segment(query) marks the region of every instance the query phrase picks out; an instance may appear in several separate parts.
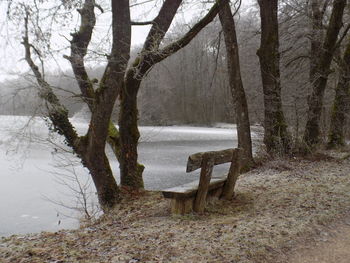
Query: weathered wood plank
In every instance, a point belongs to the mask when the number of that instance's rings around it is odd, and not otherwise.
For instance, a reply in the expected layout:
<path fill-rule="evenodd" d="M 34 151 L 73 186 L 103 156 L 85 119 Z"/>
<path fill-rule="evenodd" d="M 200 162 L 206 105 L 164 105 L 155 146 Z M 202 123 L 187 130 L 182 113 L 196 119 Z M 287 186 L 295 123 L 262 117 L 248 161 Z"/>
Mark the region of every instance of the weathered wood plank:
<path fill-rule="evenodd" d="M 233 152 L 229 171 L 226 182 L 225 182 L 222 193 L 221 198 L 228 200 L 232 199 L 232 198 L 234 194 L 234 190 L 236 182 L 239 176 L 240 170 L 240 151 L 237 147 Z"/>
<path fill-rule="evenodd" d="M 240 167 L 240 149 L 225 149 L 227 150 L 218 151 L 204 152 L 191 155 L 188 160 L 187 167 L 187 172 L 193 171 L 201 167 L 201 172 L 200 179 L 190 183 L 171 188 L 166 189 L 162 191 L 164 198 L 171 198 L 171 210 L 173 214 L 183 214 L 191 212 L 192 210 L 200 213 L 204 211 L 207 201 L 213 198 L 219 198 L 231 199 L 234 193 L 234 188 L 239 175 Z M 211 179 L 214 165 L 226 163 L 231 162 L 230 170 L 227 177 L 215 177 Z"/>
<path fill-rule="evenodd" d="M 232 158 L 232 154 L 234 149 L 225 149 L 227 150 L 216 151 L 202 152 L 191 155 L 190 155 L 188 159 L 186 172 L 191 172 L 201 168 L 202 161 L 205 154 L 211 156 L 211 157 L 214 161 L 214 165 L 222 164 L 225 163 L 230 162 Z"/>
<path fill-rule="evenodd" d="M 213 155 L 209 153 L 205 153 L 202 158 L 201 170 L 200 177 L 197 194 L 194 202 L 193 209 L 196 212 L 201 213 L 205 210 L 206 200 L 209 188 L 214 162 Z"/>
<path fill-rule="evenodd" d="M 196 194 L 198 189 L 199 181 L 200 180 L 195 180 L 195 181 L 182 185 L 162 190 L 162 193 L 165 198 L 172 198 L 176 199 L 194 197 Z M 216 177 L 211 179 L 209 187 L 209 191 L 223 187 L 224 184 L 226 180 L 226 176 L 222 176 L 224 177 Z"/>
<path fill-rule="evenodd" d="M 171 213 L 174 214 L 182 214 L 180 215 L 186 214 L 191 212 L 193 207 L 194 197 L 189 198 L 183 199 L 184 198 L 178 199 L 171 199 Z"/>

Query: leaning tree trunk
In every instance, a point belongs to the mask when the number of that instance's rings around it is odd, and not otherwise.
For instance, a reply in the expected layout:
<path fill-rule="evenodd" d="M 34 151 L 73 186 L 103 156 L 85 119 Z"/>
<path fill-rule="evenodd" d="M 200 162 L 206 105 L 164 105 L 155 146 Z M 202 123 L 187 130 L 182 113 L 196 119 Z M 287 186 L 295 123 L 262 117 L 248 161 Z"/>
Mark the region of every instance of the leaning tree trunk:
<path fill-rule="evenodd" d="M 106 129 L 106 125 L 109 122 L 99 122 L 95 119 L 101 119 L 101 116 L 105 115 L 107 110 L 111 113 L 113 105 L 110 101 L 105 103 L 101 97 L 100 104 L 95 106 L 96 110 L 91 122 L 95 124 L 90 126 L 87 135 L 79 137 L 68 118 L 68 112 L 63 105 L 61 105 L 58 99 L 43 79 L 38 78 L 39 82 L 43 88 L 47 87 L 47 92 L 41 92 L 41 96 L 47 93 L 46 97 L 41 97 L 47 101 L 48 116 L 51 121 L 55 131 L 65 136 L 66 142 L 81 159 L 83 164 L 89 171 L 94 183 L 101 208 L 105 211 L 107 211 L 118 203 L 120 199 L 120 192 L 110 167 L 108 159 L 105 153 L 105 141 L 107 136 Z M 106 96 L 113 100 L 112 96 Z M 111 105 L 106 107 L 101 105 Z"/>
<path fill-rule="evenodd" d="M 130 22 L 129 3 L 123 0 L 112 2 L 113 24 L 113 45 L 111 55 L 114 58 L 108 62 L 108 68 L 101 84 L 100 89 L 93 102 L 93 109 L 88 132 L 85 136 L 78 136 L 68 117 L 68 111 L 60 101 L 33 61 L 31 55 L 31 48 L 33 48 L 29 41 L 28 19 L 29 15 L 28 12 L 25 18 L 25 35 L 23 38 L 23 44 L 25 47 L 25 59 L 33 72 L 39 85 L 39 96 L 44 100 L 48 112 L 48 116 L 52 123 L 53 130 L 64 136 L 67 143 L 81 159 L 83 164 L 88 168 L 96 188 L 100 204 L 103 210 L 106 211 L 113 207 L 119 200 L 119 190 L 116 182 L 114 178 L 107 158 L 105 154 L 105 146 L 108 133 L 108 126 L 114 103 L 117 97 L 119 88 L 123 82 L 124 73 L 127 65 L 125 61 L 130 47 L 130 43 L 131 31 Z M 81 53 L 78 57 L 67 57 L 70 61 L 78 67 L 74 68 L 81 71 L 79 73 L 84 74 L 83 62 L 81 60 L 84 56 L 84 46 L 78 46 L 74 54 Z M 94 25 L 93 13 L 94 1 L 90 0 L 86 0 L 83 9 L 79 12 L 87 12 L 89 18 L 88 29 L 91 32 Z M 81 82 L 82 91 L 88 91 L 89 86 L 84 86 L 87 82 Z M 122 29 L 117 31 L 116 25 Z M 78 35 L 73 35 L 73 39 Z"/>
<path fill-rule="evenodd" d="M 340 77 L 336 88 L 336 92 L 331 115 L 331 122 L 329 134 L 328 139 L 328 148 L 334 148 L 345 145 L 344 132 L 344 125 L 346 117 L 348 106 L 350 102 L 350 42 L 350 38 L 348 38 L 348 41 L 344 55 L 340 64 Z"/>
<path fill-rule="evenodd" d="M 238 147 L 242 149 L 243 156 L 242 157 L 242 167 L 249 166 L 253 163 L 251 134 L 248 107 L 246 97 L 241 77 L 238 45 L 236 34 L 235 23 L 229 2 L 223 4 L 219 12 L 219 17 L 223 30 L 225 41 L 227 56 L 227 64 L 230 84 L 231 92 L 234 102 L 236 114 L 238 141 Z"/>
<path fill-rule="evenodd" d="M 257 53 L 260 61 L 260 66 L 262 79 L 264 98 L 265 114 L 264 127 L 265 131 L 264 138 L 264 142 L 269 153 L 288 153 L 290 149 L 290 139 L 287 130 L 287 126 L 282 108 L 281 94 L 280 73 L 279 65 L 280 61 L 279 45 L 278 19 L 277 14 L 278 0 L 259 0 L 261 23 L 261 43 L 260 48 Z"/>
<path fill-rule="evenodd" d="M 308 151 L 312 150 L 320 141 L 320 120 L 322 111 L 324 94 L 327 83 L 329 72 L 330 74 L 330 67 L 336 46 L 339 32 L 342 26 L 342 19 L 346 2 L 346 0 L 334 0 L 332 12 L 325 38 L 323 42 L 321 50 L 318 55 L 319 57 L 316 61 L 316 65 L 313 65 L 314 69 L 312 73 L 311 80 L 312 92 L 308 99 L 308 104 L 307 121 L 303 140 Z"/>
<path fill-rule="evenodd" d="M 120 199 L 120 192 L 110 167 L 109 162 L 105 153 L 106 128 L 104 122 L 97 122 L 93 119 L 100 119 L 101 115 L 105 115 L 108 109 L 100 105 L 95 105 L 96 109 L 92 122 L 96 125 L 90 125 L 89 130 L 86 136 L 78 136 L 74 128 L 68 118 L 68 112 L 63 105 L 62 106 L 50 87 L 44 79 L 42 79 L 41 74 L 33 68 L 33 71 L 36 72 L 37 78 L 41 88 L 40 96 L 49 103 L 47 104 L 48 116 L 52 123 L 54 130 L 65 137 L 67 145 L 71 147 L 74 151 L 81 159 L 83 164 L 89 171 L 95 185 L 100 206 L 105 211 L 107 211 L 118 203 Z M 112 111 L 113 104 L 107 102 L 106 104 L 110 104 L 109 110 Z M 112 96 L 106 96 L 110 98 Z"/>

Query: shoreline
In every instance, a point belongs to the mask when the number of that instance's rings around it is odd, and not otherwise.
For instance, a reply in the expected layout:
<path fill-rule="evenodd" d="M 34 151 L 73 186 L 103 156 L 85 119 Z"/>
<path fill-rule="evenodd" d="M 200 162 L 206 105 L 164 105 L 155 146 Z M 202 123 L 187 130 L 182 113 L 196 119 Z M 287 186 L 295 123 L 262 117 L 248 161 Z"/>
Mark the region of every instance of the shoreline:
<path fill-rule="evenodd" d="M 64 262 L 131 262 L 189 262 L 228 262 L 232 260 L 239 262 L 284 262 L 303 239 L 317 235 L 327 225 L 345 216 L 350 205 L 350 160 L 332 157 L 316 160 L 307 160 L 297 159 L 268 161 L 264 165 L 241 176 L 238 181 L 236 198 L 231 201 L 218 200 L 208 205 L 206 212 L 202 215 L 191 214 L 183 216 L 171 216 L 168 203 L 159 192 L 147 192 L 130 200 L 125 200 L 111 213 L 103 216 L 95 222 L 71 231 L 65 230 L 54 233 L 44 233 L 6 238 L 0 240 L 0 258 L 5 262 L 45 262 L 45 260 L 60 260 Z"/>

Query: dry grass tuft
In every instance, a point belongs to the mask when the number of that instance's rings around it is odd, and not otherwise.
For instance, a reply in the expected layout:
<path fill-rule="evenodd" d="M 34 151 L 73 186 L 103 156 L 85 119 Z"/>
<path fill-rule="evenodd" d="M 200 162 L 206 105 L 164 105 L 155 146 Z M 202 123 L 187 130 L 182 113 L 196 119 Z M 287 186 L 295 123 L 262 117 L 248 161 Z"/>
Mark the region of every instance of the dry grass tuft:
<path fill-rule="evenodd" d="M 344 214 L 350 205 L 350 161 L 331 158 L 322 158 L 315 161 L 296 159 L 271 161 L 259 168 L 243 175 L 239 179 L 235 198 L 231 201 L 216 200 L 208 205 L 206 213 L 202 215 L 191 214 L 183 216 L 172 216 L 167 201 L 157 192 L 146 192 L 138 195 L 132 200 L 125 200 L 113 211 L 96 222 L 74 231 L 63 231 L 5 238 L 0 241 L 0 261 L 5 262 L 129 262 L 286 262 L 287 254 L 297 245 L 298 241 L 313 234 L 321 233 L 323 227 Z"/>

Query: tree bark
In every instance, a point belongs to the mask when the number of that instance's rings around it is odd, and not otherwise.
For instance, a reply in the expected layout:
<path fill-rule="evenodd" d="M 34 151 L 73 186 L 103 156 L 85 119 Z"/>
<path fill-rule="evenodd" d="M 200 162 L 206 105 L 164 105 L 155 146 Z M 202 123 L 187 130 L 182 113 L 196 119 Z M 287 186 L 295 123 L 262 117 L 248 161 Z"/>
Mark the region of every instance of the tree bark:
<path fill-rule="evenodd" d="M 119 122 L 120 142 L 120 168 L 121 184 L 124 186 L 135 189 L 139 189 L 144 187 L 142 176 L 143 166 L 138 165 L 138 152 L 137 148 L 138 142 L 140 136 L 138 128 L 138 118 L 137 97 L 141 82 L 143 77 L 155 63 L 150 57 L 158 49 L 160 44 L 169 28 L 176 13 L 182 2 L 182 0 L 166 0 L 163 4 L 157 16 L 152 23 L 152 26 L 144 44 L 141 55 L 137 57 L 131 67 L 126 73 L 125 80 L 120 95 L 120 110 L 118 124 Z"/>
<path fill-rule="evenodd" d="M 110 146 L 111 147 L 114 154 L 120 165 L 122 162 L 122 152 L 120 134 L 119 130 L 115 127 L 114 123 L 110 121 L 108 134 L 107 141 Z M 125 186 L 129 186 L 135 185 L 136 188 L 143 188 L 144 185 L 143 178 L 144 165 L 143 165 L 138 162 L 137 161 L 136 168 L 136 169 L 132 177 L 138 178 L 137 179 L 134 185 L 133 183 L 130 184 L 125 184 L 123 183 L 130 180 L 126 179 L 125 181 L 125 176 L 121 176 L 121 185 Z"/>
<path fill-rule="evenodd" d="M 316 64 L 310 67 L 314 69 L 311 72 L 311 81 L 312 91 L 308 99 L 308 105 L 307 120 L 303 140 L 307 151 L 312 150 L 320 141 L 320 121 L 322 110 L 324 93 L 327 84 L 328 76 L 330 72 L 330 67 L 336 46 L 339 32 L 342 26 L 342 19 L 346 2 L 346 0 L 334 0 L 333 7 L 330 20 L 327 28 L 326 35 L 319 52 L 317 54 L 318 58 L 311 62 Z"/>
<path fill-rule="evenodd" d="M 140 174 L 139 170 L 144 168 L 137 165 L 138 155 L 138 149 L 137 151 L 138 141 L 140 136 L 138 128 L 138 119 L 137 96 L 141 81 L 135 78 L 132 72 L 128 72 L 124 87 L 121 92 L 120 99 L 119 128 L 120 136 L 120 147 L 121 151 L 120 160 L 121 185 L 135 189 L 140 189 L 144 187 L 142 177 Z"/>
<path fill-rule="evenodd" d="M 99 203 L 104 211 L 106 211 L 113 207 L 120 199 L 118 186 L 114 178 L 107 159 L 104 152 L 104 147 L 94 142 L 93 143 L 94 137 L 88 135 L 79 137 L 68 118 L 68 110 L 62 105 L 50 86 L 44 79 L 31 58 L 30 47 L 28 36 L 26 36 L 23 43 L 26 51 L 26 59 L 34 74 L 35 75 L 39 85 L 39 96 L 46 101 L 46 105 L 48 112 L 48 116 L 52 123 L 54 131 L 64 136 L 66 141 L 67 145 L 71 147 L 76 154 L 80 157 L 84 166 L 87 167 L 90 173 L 97 191 Z"/>
<path fill-rule="evenodd" d="M 102 208 L 105 212 L 114 207 L 121 199 L 119 187 L 118 187 L 114 177 L 107 157 L 104 152 L 98 155 L 94 154 L 96 153 L 93 149 L 93 147 L 88 147 L 83 150 L 81 154 L 84 165 L 88 168 L 96 188 L 99 203 Z"/>
<path fill-rule="evenodd" d="M 81 15 L 81 23 L 80 30 L 73 35 L 71 50 L 71 56 L 66 58 L 71 62 L 76 77 L 84 98 L 92 112 L 91 118 L 87 135 L 79 137 L 68 118 L 68 110 L 62 105 L 50 86 L 46 81 L 35 64 L 31 57 L 31 48 L 34 48 L 29 42 L 28 31 L 28 11 L 25 20 L 25 34 L 23 41 L 25 48 L 26 60 L 36 78 L 40 88 L 39 96 L 45 100 L 48 112 L 48 116 L 53 124 L 54 130 L 65 137 L 67 143 L 81 159 L 83 163 L 89 170 L 96 188 L 100 204 L 103 210 L 106 211 L 113 207 L 119 200 L 119 190 L 113 175 L 107 158 L 105 154 L 105 147 L 108 134 L 112 110 L 115 102 L 123 83 L 129 57 L 131 41 L 131 28 L 129 2 L 128 0 L 112 0 L 112 21 L 113 41 L 112 48 L 107 66 L 99 87 L 95 92 L 91 83 L 85 70 L 84 59 L 95 23 L 95 16 L 94 14 L 95 0 L 85 0 L 83 8 L 78 11 Z"/>
<path fill-rule="evenodd" d="M 87 135 L 79 137 L 68 118 L 68 111 L 59 101 L 31 58 L 30 51 L 33 47 L 28 41 L 28 16 L 26 22 L 26 35 L 23 39 L 26 53 L 26 59 L 34 74 L 40 87 L 40 95 L 46 102 L 48 109 L 48 114 L 56 131 L 64 136 L 68 144 L 79 156 L 84 164 L 89 170 L 94 181 L 102 208 L 107 209 L 114 206 L 119 200 L 119 190 L 110 168 L 105 152 L 105 146 L 107 141 L 111 144 L 116 156 L 120 158 L 122 183 L 133 188 L 143 188 L 142 172 L 144 168 L 137 163 L 137 144 L 139 137 L 137 125 L 137 95 L 142 78 L 156 64 L 187 45 L 204 27 L 212 21 L 218 12 L 218 3 L 225 0 L 219 0 L 201 20 L 196 24 L 180 39 L 161 49 L 160 44 L 169 28 L 177 11 L 183 0 L 165 0 L 157 17 L 152 22 L 152 26 L 141 53 L 127 71 L 127 67 L 130 57 L 131 28 L 129 0 L 112 0 L 112 49 L 108 57 L 108 61 L 105 71 L 97 89 L 89 78 L 84 64 L 84 60 L 95 24 L 94 8 L 96 5 L 94 0 L 85 0 L 82 9 L 78 10 L 81 15 L 81 24 L 79 30 L 72 35 L 71 48 L 71 55 L 66 57 L 71 63 L 73 70 L 85 101 L 91 110 L 91 118 Z M 118 95 L 121 99 L 121 112 L 119 120 L 120 128 L 120 134 L 110 121 L 113 107 Z"/>
<path fill-rule="evenodd" d="M 310 83 L 313 83 L 317 72 L 317 68 L 319 61 L 322 49 L 322 42 L 324 38 L 324 23 L 323 25 L 324 12 L 322 6 L 322 1 L 318 0 L 311 0 L 311 11 L 309 15 L 311 19 L 311 28 L 310 51 L 310 70 L 309 75 Z"/>
<path fill-rule="evenodd" d="M 341 62 L 340 63 L 340 75 L 338 83 L 337 82 L 336 92 L 331 115 L 331 122 L 330 129 L 328 137 L 328 148 L 334 148 L 345 145 L 344 132 L 344 125 L 349 103 L 350 103 L 350 36 Z"/>
<path fill-rule="evenodd" d="M 121 152 L 120 159 L 121 184 L 134 189 L 143 188 L 143 182 L 141 176 L 144 167 L 137 164 L 138 154 L 137 146 L 139 138 L 138 123 L 137 97 L 142 79 L 153 66 L 176 52 L 187 45 L 199 32 L 215 18 L 219 11 L 219 4 L 228 0 L 221 0 L 214 4 L 206 16 L 205 16 L 186 33 L 183 37 L 161 49 L 159 48 L 162 41 L 171 24 L 183 0 L 166 0 L 162 6 L 157 17 L 153 21 L 152 26 L 147 37 L 140 55 L 136 58 L 126 73 L 124 85 L 121 91 L 120 102 L 120 113 L 119 117 L 120 141 Z"/>
<path fill-rule="evenodd" d="M 93 112 L 94 108 L 95 95 L 95 91 L 93 87 L 93 81 L 89 77 L 85 67 L 84 60 L 87 53 L 87 49 L 91 39 L 96 20 L 94 11 L 95 5 L 95 0 L 86 0 L 83 8 L 78 10 L 81 16 L 81 24 L 79 30 L 72 34 L 71 49 L 71 53 L 70 57 L 66 56 L 71 64 L 75 78 L 76 79 L 82 94 L 83 101 L 88 105 L 90 111 Z M 110 145 L 115 156 L 119 163 L 121 162 L 120 135 L 118 130 L 115 126 L 112 121 L 110 121 L 108 131 L 107 143 Z M 144 169 L 143 165 L 137 163 L 137 171 L 138 173 L 137 178 L 141 178 L 142 182 L 140 185 L 143 185 L 142 174 Z"/>
<path fill-rule="evenodd" d="M 105 147 L 108 135 L 111 115 L 115 102 L 123 84 L 125 74 L 130 53 L 131 39 L 131 28 L 129 0 L 112 0 L 112 35 L 113 41 L 112 48 L 106 69 L 101 81 L 99 89 L 95 93 L 95 99 L 93 105 L 93 109 L 87 136 L 87 151 L 84 152 L 87 167 L 90 168 L 90 172 L 92 176 L 97 190 L 100 203 L 104 209 L 108 209 L 114 206 L 119 200 L 119 191 L 111 170 L 108 160 L 105 154 Z"/>
<path fill-rule="evenodd" d="M 257 53 L 260 61 L 260 66 L 262 79 L 264 98 L 265 113 L 264 126 L 265 133 L 264 136 L 264 142 L 269 153 L 280 153 L 284 154 L 290 152 L 290 138 L 287 130 L 287 126 L 282 107 L 281 95 L 280 72 L 279 63 L 280 65 L 279 43 L 278 20 L 277 14 L 278 4 L 278 0 L 259 0 L 261 23 L 261 43 L 260 48 Z"/>
<path fill-rule="evenodd" d="M 242 149 L 242 167 L 249 166 L 253 163 L 252 146 L 250 125 L 247 101 L 241 77 L 239 54 L 236 32 L 235 23 L 229 2 L 225 2 L 221 7 L 219 13 L 219 17 L 223 30 L 226 48 L 227 58 L 227 64 L 230 86 L 231 92 L 235 107 L 237 127 L 238 143 L 238 147 Z"/>

